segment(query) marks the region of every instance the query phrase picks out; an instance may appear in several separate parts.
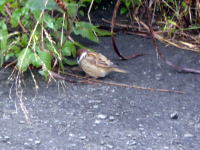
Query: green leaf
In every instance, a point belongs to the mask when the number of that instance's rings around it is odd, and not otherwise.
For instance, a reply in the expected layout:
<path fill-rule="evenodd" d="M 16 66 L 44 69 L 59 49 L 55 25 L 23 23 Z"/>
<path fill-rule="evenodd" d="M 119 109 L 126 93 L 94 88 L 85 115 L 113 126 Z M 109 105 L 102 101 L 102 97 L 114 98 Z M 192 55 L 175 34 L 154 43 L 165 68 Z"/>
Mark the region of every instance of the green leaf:
<path fill-rule="evenodd" d="M 78 4 L 74 3 L 69 3 L 67 4 L 68 12 L 70 15 L 70 16 L 75 17 L 77 16 L 78 6 Z"/>
<path fill-rule="evenodd" d="M 26 7 L 32 10 L 40 10 L 49 9 L 47 10 L 59 9 L 57 5 L 54 0 L 29 0 L 28 1 L 26 4 Z M 48 1 L 47 6 L 46 3 L 47 1 Z"/>
<path fill-rule="evenodd" d="M 55 21 L 50 15 L 46 14 L 44 16 L 44 22 L 46 23 L 47 27 L 52 28 L 50 29 L 55 29 L 54 25 L 54 21 Z"/>
<path fill-rule="evenodd" d="M 111 32 L 109 31 L 104 30 L 96 28 L 95 31 L 96 32 L 98 36 L 110 36 L 111 34 Z"/>
<path fill-rule="evenodd" d="M 57 31 L 58 30 L 62 28 L 63 21 L 63 17 L 58 17 L 60 18 L 56 18 L 54 25 L 54 27 Z"/>
<path fill-rule="evenodd" d="M 96 28 L 95 26 L 89 23 L 85 22 L 76 22 L 74 29 L 75 30 L 73 30 L 76 35 L 81 35 L 83 37 L 87 38 L 92 41 L 97 42 L 99 42 L 97 37 L 95 36 L 94 32 Z"/>
<path fill-rule="evenodd" d="M 30 56 L 32 55 L 32 51 L 28 48 L 26 48 L 22 50 L 19 55 L 17 59 L 18 61 L 17 65 L 19 70 L 19 71 L 23 72 L 27 70 L 27 69 L 30 64 Z"/>
<path fill-rule="evenodd" d="M 121 0 L 124 5 L 125 5 L 128 9 L 130 5 L 132 0 Z"/>
<path fill-rule="evenodd" d="M 12 48 L 12 50 L 16 57 L 18 57 L 21 51 L 21 48 L 16 45 L 13 45 Z"/>
<path fill-rule="evenodd" d="M 0 50 L 5 50 L 7 48 L 8 38 L 8 31 L 7 26 L 4 21 L 0 21 L 0 46 L 1 44 Z"/>
<path fill-rule="evenodd" d="M 79 14 L 82 16 L 84 16 L 84 14 L 85 14 L 83 10 L 79 10 Z"/>
<path fill-rule="evenodd" d="M 4 3 L 8 0 L 0 0 L 0 6 L 4 5 Z"/>
<path fill-rule="evenodd" d="M 81 0 L 82 3 L 87 2 L 91 2 L 93 0 Z"/>
<path fill-rule="evenodd" d="M 30 62 L 33 66 L 37 68 L 42 66 L 42 62 L 38 55 L 36 54 L 38 53 L 32 53 L 30 57 Z"/>
<path fill-rule="evenodd" d="M 39 72 L 43 77 L 44 75 L 45 79 L 47 79 L 49 75 L 49 72 L 46 70 L 40 70 Z"/>
<path fill-rule="evenodd" d="M 34 16 L 35 19 L 38 20 L 39 20 L 40 15 L 41 11 L 39 10 L 32 10 L 32 12 Z"/>
<path fill-rule="evenodd" d="M 19 21 L 21 16 L 24 16 L 28 15 L 28 13 L 29 13 L 27 8 L 23 7 L 24 8 L 17 9 L 16 8 L 12 14 L 11 19 L 11 23 L 12 27 L 17 27 L 19 23 Z M 22 17 L 24 18 L 26 17 Z M 28 20 L 27 18 L 26 20 Z"/>
<path fill-rule="evenodd" d="M 176 22 L 172 20 L 169 20 L 167 21 L 169 25 L 170 24 L 176 26 L 178 24 Z"/>
<path fill-rule="evenodd" d="M 64 58 L 63 61 L 65 64 L 72 66 L 77 65 L 77 61 L 70 60 L 66 58 Z"/>
<path fill-rule="evenodd" d="M 137 5 L 140 3 L 140 0 L 133 0 L 134 4 Z"/>
<path fill-rule="evenodd" d="M 51 56 L 49 52 L 38 50 L 38 55 L 41 61 L 42 65 L 45 70 L 50 70 L 51 68 Z"/>
<path fill-rule="evenodd" d="M 8 44 L 8 31 L 7 26 L 4 21 L 3 19 L 1 22 L 0 20 L 0 66 L 1 68 L 3 64 L 5 59 L 5 53 L 7 49 L 8 45 L 7 42 Z"/>
<path fill-rule="evenodd" d="M 24 46 L 26 46 L 28 42 L 28 38 L 27 34 L 22 34 L 21 41 L 22 46 L 26 47 Z"/>
<path fill-rule="evenodd" d="M 66 41 L 64 44 L 63 49 L 62 47 L 62 52 L 64 56 L 69 56 L 73 55 L 73 57 L 76 57 L 76 49 L 74 45 L 71 41 Z"/>
<path fill-rule="evenodd" d="M 10 53 L 5 56 L 5 61 L 7 61 L 14 56 L 14 53 Z"/>
<path fill-rule="evenodd" d="M 120 14 L 122 15 L 127 13 L 128 12 L 127 8 L 123 7 L 120 9 Z"/>
<path fill-rule="evenodd" d="M 15 12 L 12 13 L 11 19 L 11 23 L 12 27 L 17 27 L 18 25 L 18 23 L 22 14 L 21 9 L 17 9 L 13 11 Z"/>

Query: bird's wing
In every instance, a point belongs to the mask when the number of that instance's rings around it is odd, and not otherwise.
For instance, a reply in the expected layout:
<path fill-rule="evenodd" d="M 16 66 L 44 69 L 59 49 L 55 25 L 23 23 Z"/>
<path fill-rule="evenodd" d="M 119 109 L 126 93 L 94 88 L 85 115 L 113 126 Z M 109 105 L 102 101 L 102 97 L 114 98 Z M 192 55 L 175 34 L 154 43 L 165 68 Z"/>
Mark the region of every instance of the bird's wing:
<path fill-rule="evenodd" d="M 94 62 L 97 66 L 102 67 L 113 67 L 114 65 L 112 62 L 103 55 L 99 53 L 91 52 L 89 52 L 87 56 L 88 61 L 89 61 L 94 64 Z"/>

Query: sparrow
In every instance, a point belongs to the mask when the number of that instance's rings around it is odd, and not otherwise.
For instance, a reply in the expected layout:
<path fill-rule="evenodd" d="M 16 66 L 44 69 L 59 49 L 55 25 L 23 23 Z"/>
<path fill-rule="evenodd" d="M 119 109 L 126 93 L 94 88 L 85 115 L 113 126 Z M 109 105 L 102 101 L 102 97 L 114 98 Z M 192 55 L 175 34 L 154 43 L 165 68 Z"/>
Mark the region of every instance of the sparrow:
<path fill-rule="evenodd" d="M 80 67 L 86 74 L 87 75 L 91 77 L 96 78 L 104 77 L 110 73 L 111 72 L 116 72 L 127 73 L 127 71 L 120 69 L 115 65 L 110 60 L 100 53 L 90 51 L 86 49 L 79 49 L 77 52 L 77 61 Z"/>

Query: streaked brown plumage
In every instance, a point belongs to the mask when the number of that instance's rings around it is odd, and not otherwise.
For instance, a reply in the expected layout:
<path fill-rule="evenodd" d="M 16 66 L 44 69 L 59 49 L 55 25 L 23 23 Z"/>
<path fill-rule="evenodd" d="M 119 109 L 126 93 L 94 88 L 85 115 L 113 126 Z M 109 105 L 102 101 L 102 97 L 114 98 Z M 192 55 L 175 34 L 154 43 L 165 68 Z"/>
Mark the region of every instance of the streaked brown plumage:
<path fill-rule="evenodd" d="M 99 53 L 89 51 L 86 49 L 80 49 L 77 51 L 78 63 L 79 65 L 86 74 L 90 76 L 95 78 L 104 77 L 111 72 L 119 72 L 126 73 L 127 71 L 120 69 L 116 66 L 107 58 L 103 55 Z"/>

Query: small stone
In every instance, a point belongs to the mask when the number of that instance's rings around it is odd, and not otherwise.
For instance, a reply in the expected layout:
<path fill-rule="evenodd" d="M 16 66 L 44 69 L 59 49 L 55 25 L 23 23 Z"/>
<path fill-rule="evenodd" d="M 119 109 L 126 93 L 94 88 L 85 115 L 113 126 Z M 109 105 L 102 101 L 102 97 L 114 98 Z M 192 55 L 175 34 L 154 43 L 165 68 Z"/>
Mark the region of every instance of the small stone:
<path fill-rule="evenodd" d="M 162 75 L 162 74 L 161 75 L 160 73 L 155 75 L 156 77 L 155 76 L 156 80 L 160 80 Z"/>
<path fill-rule="evenodd" d="M 69 133 L 70 138 L 71 137 L 72 137 L 76 136 L 72 133 Z"/>
<path fill-rule="evenodd" d="M 143 127 L 143 124 L 140 124 L 137 126 L 142 127 Z"/>
<path fill-rule="evenodd" d="M 2 138 L 2 142 L 8 143 L 7 142 L 9 141 L 10 137 L 8 136 L 3 136 Z"/>
<path fill-rule="evenodd" d="M 131 146 L 132 145 L 136 145 L 137 143 L 134 139 L 132 140 L 127 141 L 127 145 Z"/>
<path fill-rule="evenodd" d="M 24 146 L 30 146 L 30 144 L 26 142 L 25 141 Z"/>
<path fill-rule="evenodd" d="M 194 135 L 190 133 L 187 133 L 185 134 L 184 135 L 185 138 L 190 138 L 194 137 Z"/>
<path fill-rule="evenodd" d="M 130 137 L 132 137 L 132 135 L 133 134 L 129 133 L 125 136 Z"/>
<path fill-rule="evenodd" d="M 113 145 L 109 144 L 106 144 L 106 148 L 107 147 L 111 149 L 113 149 Z"/>
<path fill-rule="evenodd" d="M 105 141 L 101 141 L 100 144 L 100 145 L 104 145 L 105 143 Z"/>
<path fill-rule="evenodd" d="M 134 107 L 135 106 L 135 102 L 132 100 L 131 102 L 130 100 L 130 105 Z"/>
<path fill-rule="evenodd" d="M 178 119 L 178 112 L 174 112 L 170 114 L 170 118 L 174 120 Z"/>
<path fill-rule="evenodd" d="M 115 117 L 113 116 L 109 116 L 109 120 L 112 121 L 116 120 L 115 119 Z"/>
<path fill-rule="evenodd" d="M 106 119 L 107 117 L 107 115 L 101 114 L 100 114 L 96 117 L 99 119 Z"/>
<path fill-rule="evenodd" d="M 164 150 L 168 150 L 170 148 L 168 146 L 164 146 L 163 148 Z"/>
<path fill-rule="evenodd" d="M 85 136 L 81 136 L 79 138 L 82 140 L 84 140 L 88 137 Z"/>
<path fill-rule="evenodd" d="M 172 73 L 168 73 L 168 76 L 172 76 Z"/>
<path fill-rule="evenodd" d="M 95 120 L 94 124 L 95 123 L 96 124 L 100 124 L 101 122 L 101 120 Z"/>
<path fill-rule="evenodd" d="M 158 137 L 161 137 L 162 135 L 161 131 L 160 133 L 159 131 L 157 134 Z"/>
<path fill-rule="evenodd" d="M 39 140 L 35 140 L 35 145 L 39 145 L 41 142 L 41 140 L 37 139 Z"/>
<path fill-rule="evenodd" d="M 120 115 L 118 112 L 114 114 L 117 116 L 121 116 Z"/>
<path fill-rule="evenodd" d="M 93 105 L 93 108 L 96 109 L 100 106 L 97 105 Z"/>
<path fill-rule="evenodd" d="M 28 141 L 31 142 L 34 140 L 31 138 L 29 138 Z"/>
<path fill-rule="evenodd" d="M 7 144 L 11 144 L 11 142 L 9 141 L 7 141 Z"/>
<path fill-rule="evenodd" d="M 25 124 L 25 121 L 21 120 L 20 122 L 19 120 L 19 124 Z"/>

